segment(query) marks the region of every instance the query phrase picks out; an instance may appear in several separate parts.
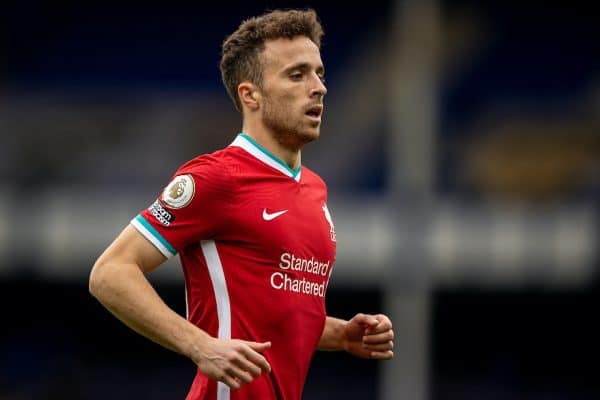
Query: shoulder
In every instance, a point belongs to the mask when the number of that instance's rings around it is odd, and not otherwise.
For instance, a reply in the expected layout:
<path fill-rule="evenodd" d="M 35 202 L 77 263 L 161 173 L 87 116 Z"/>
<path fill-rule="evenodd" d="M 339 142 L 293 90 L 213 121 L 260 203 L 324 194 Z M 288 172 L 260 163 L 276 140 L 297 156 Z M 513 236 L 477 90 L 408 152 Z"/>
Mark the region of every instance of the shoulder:
<path fill-rule="evenodd" d="M 239 149 L 233 146 L 229 146 L 211 153 L 203 154 L 190 160 L 185 163 L 177 170 L 176 174 L 210 175 L 220 179 L 231 177 L 233 172 L 239 169 L 240 160 Z"/>
<path fill-rule="evenodd" d="M 231 152 L 228 147 L 220 150 L 218 150 L 212 153 L 202 154 L 182 164 L 178 169 L 176 174 L 189 173 L 202 172 L 214 170 L 215 173 L 221 171 L 225 168 L 227 168 L 227 164 L 231 163 Z"/>
<path fill-rule="evenodd" d="M 188 161 L 179 167 L 173 176 L 171 182 L 183 180 L 189 182 L 193 185 L 207 191 L 230 192 L 233 185 L 232 170 L 235 170 L 236 160 L 229 147 L 207 154 L 203 154 Z"/>
<path fill-rule="evenodd" d="M 306 181 L 307 183 L 311 183 L 321 187 L 325 189 L 326 191 L 327 187 L 327 186 L 325 182 L 318 174 L 307 167 L 306 166 L 302 166 L 302 179 Z"/>

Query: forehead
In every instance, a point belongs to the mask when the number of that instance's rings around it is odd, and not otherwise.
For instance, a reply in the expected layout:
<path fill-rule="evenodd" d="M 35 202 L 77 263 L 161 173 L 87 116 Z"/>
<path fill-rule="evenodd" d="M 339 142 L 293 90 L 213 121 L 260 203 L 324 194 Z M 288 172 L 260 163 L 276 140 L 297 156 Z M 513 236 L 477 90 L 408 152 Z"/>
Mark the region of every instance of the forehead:
<path fill-rule="evenodd" d="M 322 66 L 319 48 L 309 38 L 302 36 L 291 39 L 281 38 L 265 41 L 265 48 L 262 54 L 265 68 L 265 71 L 275 72 L 279 70 L 284 69 L 294 64 L 301 63 L 307 63 L 317 68 Z"/>

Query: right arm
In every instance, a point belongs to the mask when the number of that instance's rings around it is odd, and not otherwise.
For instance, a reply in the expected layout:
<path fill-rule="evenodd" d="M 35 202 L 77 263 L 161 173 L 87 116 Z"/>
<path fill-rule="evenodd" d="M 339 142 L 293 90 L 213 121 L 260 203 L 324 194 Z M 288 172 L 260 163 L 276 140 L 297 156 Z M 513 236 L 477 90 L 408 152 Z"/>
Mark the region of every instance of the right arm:
<path fill-rule="evenodd" d="M 270 365 L 261 353 L 270 347 L 270 342 L 260 343 L 237 340 L 223 340 L 214 338 L 175 312 L 164 303 L 144 275 L 161 265 L 166 259 L 158 249 L 141 235 L 133 226 L 129 225 L 104 252 L 97 260 L 90 275 L 89 290 L 106 308 L 125 324 L 140 334 L 171 350 L 179 353 L 189 358 L 210 378 L 223 382 L 235 390 L 243 384 L 250 382 L 264 371 L 270 372 Z"/>

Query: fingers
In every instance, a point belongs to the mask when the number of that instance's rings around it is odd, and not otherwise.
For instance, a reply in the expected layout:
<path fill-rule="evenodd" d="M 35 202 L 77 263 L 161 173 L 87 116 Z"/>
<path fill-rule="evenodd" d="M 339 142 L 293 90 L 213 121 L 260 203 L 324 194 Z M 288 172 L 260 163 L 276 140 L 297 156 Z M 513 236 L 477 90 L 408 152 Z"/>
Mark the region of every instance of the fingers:
<path fill-rule="evenodd" d="M 367 334 L 371 334 L 383 332 L 387 331 L 392 329 L 392 324 L 390 319 L 386 316 L 382 314 L 379 314 L 372 317 L 377 321 L 377 323 L 368 327 L 365 332 Z"/>
<path fill-rule="evenodd" d="M 392 350 L 394 345 L 392 341 L 388 341 L 384 343 L 370 344 L 363 344 L 363 348 L 367 350 L 384 352 L 390 350 Z"/>
<path fill-rule="evenodd" d="M 389 350 L 390 351 L 380 352 L 370 352 L 372 353 L 370 355 L 372 359 L 385 360 L 389 360 L 393 358 L 395 356 L 394 355 L 393 351 Z"/>
<path fill-rule="evenodd" d="M 271 367 L 266 359 L 261 353 L 271 347 L 271 342 L 260 343 L 252 342 L 243 342 L 248 345 L 248 347 L 243 353 L 247 360 L 247 364 L 255 368 L 250 369 L 245 368 L 255 376 L 260 376 L 261 370 L 271 373 Z"/>
<path fill-rule="evenodd" d="M 212 378 L 224 383 L 233 389 L 238 389 L 245 384 L 252 382 L 254 378 L 258 377 L 265 371 L 270 372 L 271 368 L 267 360 L 260 352 L 263 352 L 271 346 L 270 342 L 261 343 L 238 340 L 220 340 L 216 339 L 216 344 L 211 355 L 205 359 L 205 362 L 199 365 L 202 371 Z"/>
<path fill-rule="evenodd" d="M 231 388 L 235 390 L 239 389 L 241 386 L 240 382 L 233 377 L 228 375 L 223 375 L 223 377 L 221 378 L 217 378 L 218 381 L 221 381 Z"/>
<path fill-rule="evenodd" d="M 394 337 L 394 332 L 390 329 L 391 330 L 386 330 L 385 332 L 374 334 L 366 334 L 363 338 L 363 343 L 368 344 L 377 344 L 391 341 Z"/>
<path fill-rule="evenodd" d="M 365 335 L 362 340 L 364 348 L 369 350 L 382 351 L 392 350 L 393 346 L 393 341 L 394 335 L 391 329 L 382 333 L 369 335 Z"/>
<path fill-rule="evenodd" d="M 394 354 L 392 350 L 394 345 L 393 341 L 394 335 L 391 320 L 386 316 L 382 314 L 372 316 L 377 322 L 377 323 L 366 328 L 362 340 L 362 345 L 365 350 L 370 351 L 370 356 L 372 359 L 387 360 L 393 358 Z"/>
<path fill-rule="evenodd" d="M 229 386 L 234 389 L 239 389 L 243 384 L 247 384 L 252 382 L 253 378 L 249 373 L 233 364 L 224 369 L 224 374 L 220 380 Z"/>
<path fill-rule="evenodd" d="M 240 369 L 249 373 L 253 377 L 257 377 L 261 375 L 263 369 L 255 363 L 247 358 L 241 357 L 232 362 Z"/>
<path fill-rule="evenodd" d="M 386 315 L 382 314 L 372 315 L 360 313 L 354 316 L 350 322 L 364 326 L 367 334 L 383 332 L 392 328 L 392 324 L 390 319 Z"/>
<path fill-rule="evenodd" d="M 263 343 L 247 341 L 240 341 L 242 342 L 249 346 L 253 350 L 261 353 L 271 347 L 271 342 L 263 342 Z"/>
<path fill-rule="evenodd" d="M 350 322 L 355 323 L 359 325 L 367 326 L 369 328 L 375 327 L 379 322 L 375 317 L 376 316 L 360 313 L 354 316 Z"/>

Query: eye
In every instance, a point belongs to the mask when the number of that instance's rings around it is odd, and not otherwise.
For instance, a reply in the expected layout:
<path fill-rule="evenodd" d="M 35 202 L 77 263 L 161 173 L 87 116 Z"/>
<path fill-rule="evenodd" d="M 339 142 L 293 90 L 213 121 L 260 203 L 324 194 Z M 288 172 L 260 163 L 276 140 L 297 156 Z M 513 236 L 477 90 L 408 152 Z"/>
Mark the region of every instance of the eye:
<path fill-rule="evenodd" d="M 290 74 L 290 79 L 297 81 L 301 80 L 303 76 L 302 73 L 298 72 L 297 72 Z"/>

